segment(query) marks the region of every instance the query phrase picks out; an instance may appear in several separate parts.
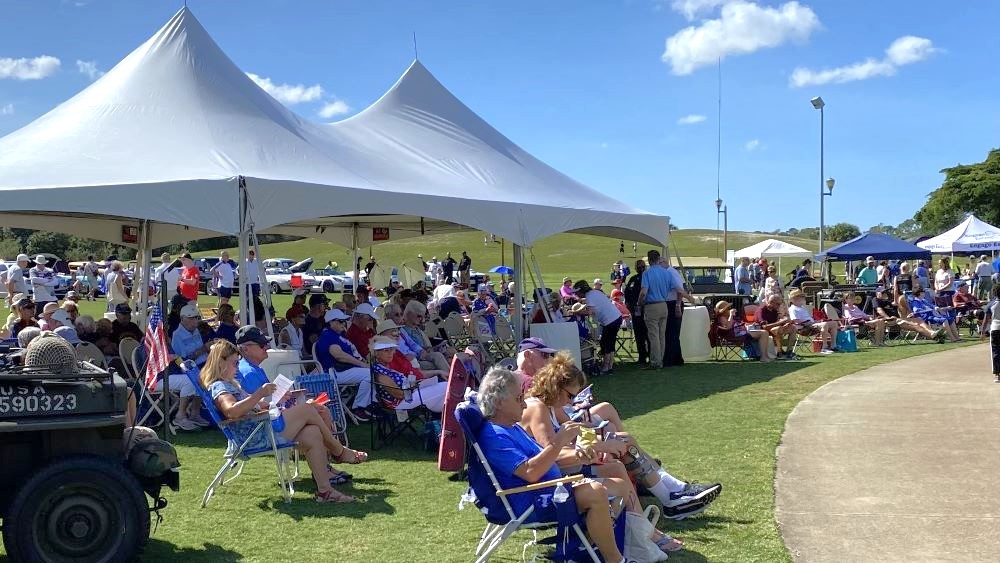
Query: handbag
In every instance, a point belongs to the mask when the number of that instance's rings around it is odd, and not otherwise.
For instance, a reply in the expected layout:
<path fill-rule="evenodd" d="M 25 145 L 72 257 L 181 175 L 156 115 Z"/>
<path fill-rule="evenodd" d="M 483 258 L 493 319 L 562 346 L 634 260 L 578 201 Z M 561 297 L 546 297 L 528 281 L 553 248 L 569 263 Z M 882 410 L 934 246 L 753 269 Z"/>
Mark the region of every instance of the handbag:
<path fill-rule="evenodd" d="M 738 338 L 747 336 L 748 332 L 745 323 L 739 322 L 733 324 L 732 328 L 732 332 L 734 336 Z"/>
<path fill-rule="evenodd" d="M 626 533 L 624 554 L 627 561 L 657 562 L 667 560 L 668 556 L 651 539 L 656 523 L 660 516 L 659 508 L 651 504 L 643 513 L 626 512 Z"/>

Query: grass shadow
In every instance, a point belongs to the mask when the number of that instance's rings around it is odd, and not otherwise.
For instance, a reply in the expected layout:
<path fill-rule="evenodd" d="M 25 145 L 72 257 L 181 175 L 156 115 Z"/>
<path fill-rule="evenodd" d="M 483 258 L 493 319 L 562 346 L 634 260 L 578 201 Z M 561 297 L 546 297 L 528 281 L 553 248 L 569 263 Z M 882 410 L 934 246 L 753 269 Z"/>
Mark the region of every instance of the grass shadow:
<path fill-rule="evenodd" d="M 357 502 L 341 504 L 331 503 L 320 504 L 309 498 L 295 497 L 289 504 L 278 498 L 263 499 L 257 506 L 262 510 L 278 512 L 298 521 L 310 518 L 324 518 L 334 516 L 358 519 L 363 519 L 372 514 L 394 514 L 397 510 L 386 500 L 399 495 L 396 491 L 389 487 L 377 487 L 386 483 L 382 478 L 357 478 L 353 482 L 335 487 L 340 491 L 357 498 Z M 315 486 L 311 479 L 303 479 L 297 487 L 297 492 L 305 492 L 312 496 L 315 492 Z"/>
<path fill-rule="evenodd" d="M 244 556 L 236 551 L 228 550 L 218 545 L 206 543 L 202 548 L 185 547 L 181 548 L 169 542 L 154 538 L 150 538 L 143 553 L 142 559 L 184 561 L 188 563 L 208 562 L 217 563 L 235 562 L 244 560 Z"/>

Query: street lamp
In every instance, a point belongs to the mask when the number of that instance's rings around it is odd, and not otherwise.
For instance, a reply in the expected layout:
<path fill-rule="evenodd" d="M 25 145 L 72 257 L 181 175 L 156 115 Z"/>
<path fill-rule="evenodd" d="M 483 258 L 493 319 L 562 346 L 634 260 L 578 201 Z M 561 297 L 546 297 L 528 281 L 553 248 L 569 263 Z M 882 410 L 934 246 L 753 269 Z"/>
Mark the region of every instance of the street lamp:
<path fill-rule="evenodd" d="M 824 250 L 824 198 L 832 194 L 834 182 L 833 177 L 824 181 L 824 112 L 825 102 L 821 97 L 817 96 L 810 100 L 812 107 L 820 111 L 820 181 L 820 218 L 819 241 L 819 254 L 823 254 Z M 828 193 L 826 188 L 830 188 Z"/>
<path fill-rule="evenodd" d="M 723 200 L 720 198 L 714 201 L 717 209 L 717 214 L 722 214 L 723 216 L 724 233 L 723 250 L 723 260 L 726 260 L 728 244 L 728 214 L 727 212 L 728 206 L 723 207 Z"/>

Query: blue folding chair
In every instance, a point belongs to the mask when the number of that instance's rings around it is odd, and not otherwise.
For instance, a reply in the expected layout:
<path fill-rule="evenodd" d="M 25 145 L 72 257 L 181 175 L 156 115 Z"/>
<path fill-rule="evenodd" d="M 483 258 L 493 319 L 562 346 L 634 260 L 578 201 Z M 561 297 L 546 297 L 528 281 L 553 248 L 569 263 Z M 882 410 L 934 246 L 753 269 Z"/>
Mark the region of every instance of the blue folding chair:
<path fill-rule="evenodd" d="M 221 415 L 208 391 L 202 387 L 199 377 L 200 371 L 190 360 L 183 367 L 185 373 L 198 392 L 204 406 L 212 420 L 219 428 L 227 439 L 228 444 L 223 463 L 203 495 L 201 507 L 205 507 L 218 486 L 227 484 L 241 475 L 246 462 L 252 458 L 267 455 L 274 455 L 278 479 L 285 502 L 289 503 L 294 492 L 294 481 L 298 479 L 298 454 L 295 442 L 288 441 L 275 433 L 268 413 L 263 413 L 238 419 L 255 423 L 253 429 L 245 435 L 238 435 L 232 426 L 237 420 L 226 419 Z M 227 473 L 235 469 L 235 473 L 231 478 L 225 479 Z"/>
<path fill-rule="evenodd" d="M 329 373 L 299 375 L 295 380 L 295 388 L 304 390 L 309 397 L 314 398 L 325 392 L 330 400 L 325 404 L 330 412 L 335 426 L 334 433 L 345 447 L 349 447 L 347 428 L 346 411 L 335 375 L 335 371 L 331 368 Z"/>
<path fill-rule="evenodd" d="M 535 511 L 553 501 L 553 492 L 557 483 L 567 483 L 578 480 L 583 476 L 575 475 L 551 481 L 551 486 L 535 491 L 537 495 L 532 505 L 519 514 L 515 513 L 508 498 L 511 491 L 502 489 L 477 439 L 481 428 L 486 422 L 476 402 L 477 392 L 469 390 L 466 395 L 466 401 L 456 406 L 455 415 L 466 437 L 468 451 L 466 472 L 470 487 L 462 498 L 459 509 L 467 502 L 472 502 L 486 518 L 487 524 L 476 549 L 477 563 L 484 563 L 510 537 L 519 530 L 532 530 L 533 540 L 524 545 L 524 551 L 530 546 L 538 543 L 537 532 L 541 530 L 556 530 L 556 552 L 551 558 L 556 561 L 576 561 L 587 557 L 595 563 L 601 563 L 602 559 L 584 532 L 585 525 L 577 509 L 571 487 L 566 487 L 569 497 L 566 502 L 556 504 L 558 517 L 557 521 L 540 521 Z M 621 551 L 624 547 L 625 510 L 621 510 L 615 525 L 615 534 Z"/>

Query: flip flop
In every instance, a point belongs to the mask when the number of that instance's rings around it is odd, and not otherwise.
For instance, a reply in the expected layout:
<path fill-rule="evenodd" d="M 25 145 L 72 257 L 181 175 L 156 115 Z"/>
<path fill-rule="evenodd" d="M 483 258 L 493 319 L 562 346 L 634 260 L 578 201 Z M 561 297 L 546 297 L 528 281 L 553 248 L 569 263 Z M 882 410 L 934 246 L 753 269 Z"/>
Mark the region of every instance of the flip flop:
<path fill-rule="evenodd" d="M 365 452 L 354 450 L 345 447 L 339 455 L 334 456 L 334 460 L 341 463 L 356 464 L 365 463 L 368 459 L 368 454 Z M 352 452 L 352 459 L 345 459 L 345 455 L 349 452 Z"/>
<path fill-rule="evenodd" d="M 666 553 L 670 553 L 678 551 L 684 548 L 684 543 L 668 535 L 664 534 L 660 539 L 654 542 L 660 550 Z"/>
<path fill-rule="evenodd" d="M 350 496 L 333 489 L 325 492 L 317 492 L 313 499 L 318 503 L 331 503 L 342 504 L 351 503 L 356 501 L 355 497 Z"/>

